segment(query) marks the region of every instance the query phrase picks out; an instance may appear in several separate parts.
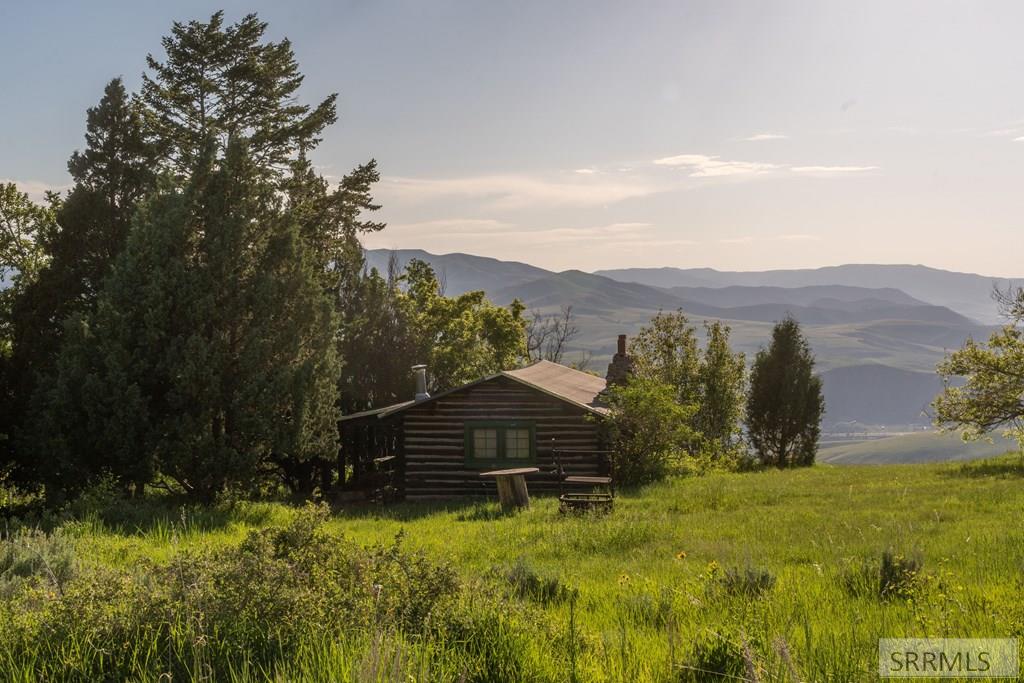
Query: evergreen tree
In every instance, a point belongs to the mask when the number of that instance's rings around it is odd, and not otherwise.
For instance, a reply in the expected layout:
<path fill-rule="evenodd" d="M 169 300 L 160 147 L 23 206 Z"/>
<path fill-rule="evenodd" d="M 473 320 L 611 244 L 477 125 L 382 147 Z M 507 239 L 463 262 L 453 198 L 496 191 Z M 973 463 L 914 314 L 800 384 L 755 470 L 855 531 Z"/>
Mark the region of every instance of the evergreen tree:
<path fill-rule="evenodd" d="M 146 61 L 152 73 L 143 76 L 142 96 L 148 108 L 147 122 L 150 136 L 157 145 L 165 165 L 185 181 L 203 159 L 211 140 L 221 157 L 233 139 L 245 138 L 259 175 L 280 178 L 301 151 L 312 149 L 319 141 L 322 131 L 336 120 L 335 95 L 331 95 L 315 107 L 298 103 L 297 93 L 303 81 L 289 41 L 263 42 L 267 25 L 251 13 L 234 25 L 224 26 L 223 12 L 217 12 L 206 22 L 173 23 L 171 34 L 162 40 L 166 58 L 163 62 L 149 54 Z"/>
<path fill-rule="evenodd" d="M 782 467 L 814 464 L 820 432 L 820 423 L 824 408 L 821 379 L 813 373 L 815 361 L 808 343 L 796 321 L 790 317 L 774 325 L 770 346 L 757 352 L 752 370 L 746 413 L 747 432 L 752 445 L 764 464 Z"/>
<path fill-rule="evenodd" d="M 211 161 L 197 172 L 184 193 L 168 189 L 142 209 L 126 250 L 102 294 L 85 350 L 74 344 L 62 357 L 62 373 L 50 395 L 52 415 L 71 415 L 56 426 L 46 425 L 53 454 L 65 464 L 71 457 L 66 438 L 83 422 L 96 452 L 108 451 L 100 466 L 88 468 L 90 477 L 105 472 L 140 484 L 160 474 L 194 497 L 207 501 L 228 488 L 251 488 L 275 473 L 296 492 L 307 496 L 318 481 L 317 462 L 333 457 L 336 440 L 336 360 L 333 307 L 321 285 L 315 264 L 289 215 L 280 209 L 277 193 L 261 176 L 242 142 L 235 141 L 222 165 Z M 78 386 L 91 387 L 91 394 L 78 399 L 68 393 Z M 87 415 L 74 414 L 86 405 Z"/>
<path fill-rule="evenodd" d="M 128 97 L 120 78 L 114 78 L 106 87 L 102 101 L 87 112 L 86 149 L 71 156 L 67 166 L 75 183 L 68 196 L 57 204 L 56 226 L 41 242 L 48 259 L 47 264 L 15 304 L 15 362 L 24 378 L 23 392 L 30 393 L 37 375 L 48 373 L 63 335 L 63 323 L 69 317 L 90 312 L 95 305 L 99 290 L 113 263 L 124 247 L 132 215 L 139 200 L 154 187 L 151 150 L 143 138 L 139 106 Z"/>
<path fill-rule="evenodd" d="M 398 282 L 399 270 L 393 262 L 386 277 L 374 270 L 356 275 L 343 290 L 339 341 L 340 354 L 344 361 L 338 385 L 343 413 L 350 413 L 407 400 L 414 392 L 414 381 L 409 367 L 417 362 L 417 347 Z"/>
<path fill-rule="evenodd" d="M 37 205 L 13 183 L 2 183 L 0 187 L 0 357 L 11 354 L 15 303 L 25 290 L 32 285 L 45 265 L 47 259 L 43 244 L 47 235 L 53 231 L 55 225 L 53 211 L 49 208 Z"/>
<path fill-rule="evenodd" d="M 16 309 L 18 301 L 33 284 L 46 263 L 46 255 L 41 243 L 55 227 L 53 210 L 34 203 L 12 183 L 0 184 L 0 407 L 0 477 L 4 476 L 14 460 L 13 434 L 20 423 L 19 418 L 23 411 L 16 408 L 24 393 L 20 389 L 22 374 L 13 356 L 17 323 Z"/>

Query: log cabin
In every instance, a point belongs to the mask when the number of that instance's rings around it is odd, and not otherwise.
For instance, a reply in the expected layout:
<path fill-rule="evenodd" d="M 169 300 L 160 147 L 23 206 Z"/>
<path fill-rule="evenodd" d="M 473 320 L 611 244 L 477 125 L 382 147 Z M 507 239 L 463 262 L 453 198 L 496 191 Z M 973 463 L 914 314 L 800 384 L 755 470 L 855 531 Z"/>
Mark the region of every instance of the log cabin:
<path fill-rule="evenodd" d="M 339 468 L 349 467 L 353 480 L 372 481 L 374 469 L 385 469 L 394 497 L 412 500 L 493 494 L 494 482 L 480 478 L 481 471 L 518 467 L 537 467 L 541 471 L 527 479 L 531 491 L 556 491 L 559 487 L 554 450 L 565 476 L 598 476 L 608 474 L 609 463 L 602 448 L 601 421 L 609 412 L 602 399 L 607 384 L 625 380 L 629 365 L 622 334 L 606 379 L 542 359 L 523 368 L 504 371 L 430 396 L 426 390 L 426 366 L 414 366 L 418 386 L 413 400 L 342 417 Z M 387 462 L 386 468 L 375 468 L 373 463 Z"/>

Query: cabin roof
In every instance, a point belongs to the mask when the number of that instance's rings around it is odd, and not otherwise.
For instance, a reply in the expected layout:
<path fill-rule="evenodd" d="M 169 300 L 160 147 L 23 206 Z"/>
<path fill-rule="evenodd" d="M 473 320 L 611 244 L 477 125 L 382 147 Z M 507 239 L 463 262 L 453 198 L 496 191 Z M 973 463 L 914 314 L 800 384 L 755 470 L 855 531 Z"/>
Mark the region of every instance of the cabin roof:
<path fill-rule="evenodd" d="M 545 360 L 541 360 L 522 368 L 504 371 L 474 381 L 418 401 L 412 400 L 388 406 L 344 416 L 340 420 L 345 421 L 371 417 L 385 418 L 411 407 L 426 404 L 447 395 L 500 377 L 504 377 L 596 414 L 602 415 L 607 414 L 608 410 L 599 398 L 606 386 L 605 379 L 565 366 Z"/>

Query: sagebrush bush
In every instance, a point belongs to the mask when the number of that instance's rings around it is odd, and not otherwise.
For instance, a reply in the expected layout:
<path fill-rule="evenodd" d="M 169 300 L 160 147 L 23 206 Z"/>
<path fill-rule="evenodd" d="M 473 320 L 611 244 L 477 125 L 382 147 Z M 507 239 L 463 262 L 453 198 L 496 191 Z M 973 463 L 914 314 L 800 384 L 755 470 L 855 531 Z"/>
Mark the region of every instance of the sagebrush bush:
<path fill-rule="evenodd" d="M 768 570 L 748 567 L 744 569 L 731 568 L 725 571 L 720 580 L 723 587 L 730 594 L 751 597 L 759 597 L 769 592 L 774 586 L 777 578 Z"/>
<path fill-rule="evenodd" d="M 742 646 L 723 637 L 713 634 L 705 637 L 694 644 L 692 652 L 679 669 L 677 680 L 681 683 L 699 683 L 716 680 L 748 680 L 746 676 L 748 665 Z"/>
<path fill-rule="evenodd" d="M 533 569 L 531 565 L 521 557 L 511 566 L 495 568 L 494 573 L 506 582 L 515 595 L 535 601 L 542 604 L 562 603 L 574 596 L 575 590 L 563 584 L 558 577 L 542 574 Z"/>
<path fill-rule="evenodd" d="M 57 592 L 62 591 L 64 586 L 73 576 L 77 567 L 73 544 L 61 531 L 48 536 L 39 529 L 21 529 L 7 533 L 0 538 L 0 598 L 9 596 L 26 582 L 39 579 Z"/>
<path fill-rule="evenodd" d="M 222 674 L 244 661 L 255 666 L 271 666 L 274 661 L 285 659 L 307 639 L 329 635 L 348 637 L 388 631 L 414 633 L 423 631 L 429 614 L 459 591 L 455 572 L 450 567 L 430 562 L 420 554 L 404 550 L 400 537 L 390 546 L 364 548 L 324 531 L 325 509 L 309 507 L 285 527 L 252 532 L 239 546 L 210 551 L 181 553 L 166 564 L 138 566 L 135 571 L 92 568 L 79 572 L 56 593 L 37 569 L 33 580 L 9 600 L 7 606 L 22 616 L 0 625 L 0 637 L 9 653 L 30 659 L 42 678 L 59 679 L 62 671 L 81 671 L 80 680 L 117 680 L 166 674 L 187 680 L 203 669 Z"/>

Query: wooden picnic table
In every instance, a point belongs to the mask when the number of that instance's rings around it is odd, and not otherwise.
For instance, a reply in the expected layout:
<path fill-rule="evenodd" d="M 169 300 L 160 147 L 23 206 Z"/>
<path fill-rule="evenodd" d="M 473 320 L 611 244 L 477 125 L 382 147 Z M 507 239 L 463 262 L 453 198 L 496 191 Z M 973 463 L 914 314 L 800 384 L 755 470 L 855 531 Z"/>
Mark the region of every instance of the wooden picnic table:
<path fill-rule="evenodd" d="M 480 473 L 480 477 L 494 478 L 496 482 L 499 500 L 503 508 L 507 509 L 516 508 L 528 508 L 530 503 L 525 476 L 529 474 L 539 473 L 539 469 L 535 467 L 522 467 L 509 469 L 488 471 Z"/>

